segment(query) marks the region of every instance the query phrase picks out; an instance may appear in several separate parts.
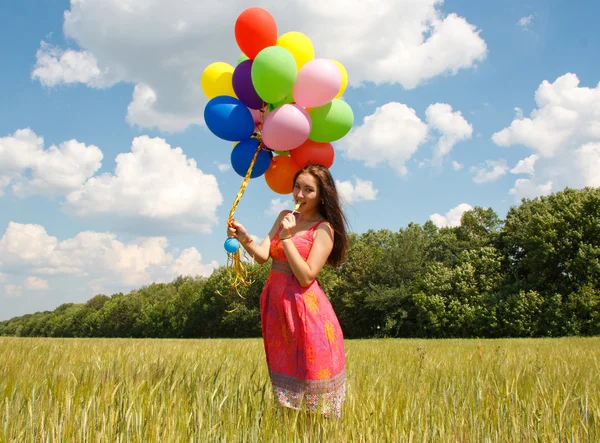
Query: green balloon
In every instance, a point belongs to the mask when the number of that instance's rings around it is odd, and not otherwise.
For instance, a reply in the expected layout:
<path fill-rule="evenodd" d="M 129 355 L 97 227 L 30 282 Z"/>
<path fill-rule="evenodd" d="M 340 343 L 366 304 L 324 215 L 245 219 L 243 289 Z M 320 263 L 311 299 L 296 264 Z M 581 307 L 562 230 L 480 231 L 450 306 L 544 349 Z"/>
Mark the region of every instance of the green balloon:
<path fill-rule="evenodd" d="M 290 151 L 274 151 L 275 153 L 279 155 L 290 156 Z"/>
<path fill-rule="evenodd" d="M 296 61 L 291 53 L 286 48 L 275 46 L 271 46 L 262 50 L 255 58 L 252 65 L 251 72 L 252 82 L 256 92 L 262 100 L 268 103 L 276 103 L 284 99 L 292 90 L 296 79 L 297 73 Z"/>
<path fill-rule="evenodd" d="M 339 99 L 333 99 L 332 101 L 322 106 L 310 109 L 309 114 L 311 118 L 312 126 L 309 139 L 318 142 L 332 142 L 340 139 L 346 135 L 352 127 L 354 121 L 354 117 L 352 109 L 346 102 Z"/>
<path fill-rule="evenodd" d="M 242 53 L 239 57 L 237 61 L 238 66 L 241 62 L 242 62 L 246 60 L 249 60 L 249 56 L 248 58 L 245 54 Z"/>
<path fill-rule="evenodd" d="M 288 104 L 293 102 L 294 101 L 293 97 L 293 93 L 290 92 L 288 95 L 281 100 L 276 103 L 270 104 L 269 103 L 269 108 L 272 112 L 272 110 L 277 108 L 284 104 Z"/>

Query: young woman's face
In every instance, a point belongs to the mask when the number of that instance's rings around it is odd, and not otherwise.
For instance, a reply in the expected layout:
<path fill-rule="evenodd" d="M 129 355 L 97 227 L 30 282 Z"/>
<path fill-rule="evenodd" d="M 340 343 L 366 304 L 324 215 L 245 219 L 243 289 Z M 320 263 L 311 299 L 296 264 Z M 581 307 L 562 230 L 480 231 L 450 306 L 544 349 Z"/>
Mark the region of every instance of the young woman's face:
<path fill-rule="evenodd" d="M 320 195 L 316 178 L 308 173 L 302 173 L 297 178 L 294 187 L 293 195 L 295 203 L 296 202 L 302 203 L 298 210 L 301 212 L 318 207 L 320 202 Z"/>

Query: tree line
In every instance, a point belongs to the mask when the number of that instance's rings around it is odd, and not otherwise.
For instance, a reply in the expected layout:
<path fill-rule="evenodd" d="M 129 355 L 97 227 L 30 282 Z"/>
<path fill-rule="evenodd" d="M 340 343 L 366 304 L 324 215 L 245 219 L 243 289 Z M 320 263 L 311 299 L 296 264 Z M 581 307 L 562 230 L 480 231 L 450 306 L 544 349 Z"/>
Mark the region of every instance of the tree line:
<path fill-rule="evenodd" d="M 511 207 L 503 221 L 491 208 L 478 207 L 464 213 L 459 226 L 439 228 L 429 221 L 422 225 L 412 223 L 398 231 L 380 230 L 351 235 L 347 261 L 339 268 L 325 267 L 318 279 L 331 301 L 347 338 L 393 337 L 459 338 L 474 337 L 541 337 L 600 334 L 600 188 L 568 189 L 533 199 L 523 199 L 519 205 Z M 170 283 L 154 283 L 127 294 L 97 295 L 82 304 L 65 303 L 54 310 L 30 314 L 0 322 L 0 335 L 59 337 L 147 337 L 162 338 L 261 337 L 259 298 L 270 266 L 252 264 L 252 284 L 240 290 L 240 296 L 231 293 L 231 276 L 224 266 L 207 278 L 180 276 Z"/>

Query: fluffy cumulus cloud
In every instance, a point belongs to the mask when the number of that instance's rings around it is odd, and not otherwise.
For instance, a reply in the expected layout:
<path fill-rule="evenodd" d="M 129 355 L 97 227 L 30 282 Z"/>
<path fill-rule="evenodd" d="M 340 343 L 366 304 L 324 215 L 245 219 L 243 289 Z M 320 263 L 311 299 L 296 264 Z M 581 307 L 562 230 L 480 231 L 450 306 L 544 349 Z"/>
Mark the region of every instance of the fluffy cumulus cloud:
<path fill-rule="evenodd" d="M 36 291 L 41 291 L 49 289 L 48 282 L 49 281 L 33 276 L 29 276 L 25 281 L 24 285 L 26 289 Z"/>
<path fill-rule="evenodd" d="M 505 175 L 509 169 L 506 160 L 489 160 L 485 161 L 482 165 L 472 167 L 470 171 L 475 173 L 473 181 L 478 184 L 496 181 L 501 177 Z"/>
<path fill-rule="evenodd" d="M 365 117 L 361 125 L 354 128 L 337 146 L 349 159 L 363 161 L 368 167 L 374 167 L 381 163 L 385 163 L 401 175 L 406 175 L 408 171 L 405 163 L 415 154 L 420 146 L 427 140 L 428 132 L 428 126 L 417 115 L 415 110 L 401 103 L 392 102 L 377 108 L 374 114 Z"/>
<path fill-rule="evenodd" d="M 82 232 L 71 238 L 60 240 L 48 234 L 43 226 L 39 225 L 10 222 L 0 241 L 0 268 L 5 276 L 31 275 L 25 279 L 22 286 L 15 285 L 14 292 L 19 292 L 24 288 L 31 291 L 50 290 L 48 278 L 58 278 L 63 281 L 87 285 L 88 289 L 96 291 L 138 287 L 145 284 L 170 281 L 178 275 L 209 276 L 218 265 L 218 262 L 203 263 L 201 255 L 196 248 L 188 248 L 176 254 L 168 250 L 168 243 L 165 237 L 156 237 L 142 238 L 129 242 L 120 241 L 115 234 L 106 232 Z"/>
<path fill-rule="evenodd" d="M 358 178 L 354 178 L 354 180 L 342 181 L 336 180 L 336 187 L 343 202 L 348 203 L 354 203 L 364 201 L 375 200 L 379 191 L 375 189 L 371 181 Z"/>
<path fill-rule="evenodd" d="M 344 153 L 347 158 L 364 162 L 368 167 L 374 167 L 382 163 L 388 165 L 400 175 L 406 175 L 408 171 L 406 164 L 425 143 L 430 141 L 434 143 L 432 164 L 440 164 L 458 142 L 471 138 L 473 129 L 469 123 L 462 115 L 460 111 L 453 111 L 450 105 L 443 103 L 432 104 L 426 109 L 424 122 L 418 115 L 415 110 L 402 103 L 390 102 L 376 109 L 373 114 L 365 117 L 361 125 L 355 126 L 345 138 L 338 143 L 339 150 Z M 421 166 L 425 166 L 426 162 L 421 162 Z"/>
<path fill-rule="evenodd" d="M 100 88 L 111 86 L 117 82 L 119 78 L 110 74 L 108 68 L 102 71 L 98 66 L 97 58 L 88 51 L 79 51 L 71 49 L 65 50 L 42 41 L 39 49 L 36 54 L 36 64 L 31 75 L 32 79 L 39 80 L 43 85 L 51 87 L 61 84 L 82 83 L 90 87 Z"/>
<path fill-rule="evenodd" d="M 580 147 L 576 152 L 575 161 L 578 168 L 582 175 L 582 179 L 587 186 L 600 187 L 600 142 L 595 143 L 588 143 Z"/>
<path fill-rule="evenodd" d="M 117 156 L 114 174 L 105 174 L 93 177 L 86 181 L 84 185 L 68 194 L 65 206 L 78 215 L 84 217 L 108 214 L 122 222 L 124 227 L 130 227 L 137 231 L 142 228 L 153 230 L 147 232 L 197 232 L 210 233 L 214 224 L 217 223 L 216 210 L 223 200 L 215 176 L 202 172 L 193 159 L 188 159 L 180 147 L 172 148 L 164 139 L 142 136 L 134 139 L 131 148 L 131 152 L 122 153 Z"/>
<path fill-rule="evenodd" d="M 175 131 L 202 120 L 202 109 L 206 101 L 199 86 L 198 80 L 204 68 L 215 60 L 234 63 L 239 53 L 233 34 L 235 20 L 243 9 L 257 5 L 266 8 L 276 19 L 280 35 L 288 31 L 301 31 L 310 37 L 316 49 L 317 56 L 338 59 L 347 67 L 352 85 L 357 86 L 366 82 L 400 84 L 406 88 L 413 88 L 433 77 L 456 74 L 459 70 L 472 68 L 485 59 L 488 49 L 476 26 L 454 13 L 442 12 L 442 0 L 380 0 L 376 5 L 361 0 L 331 1 L 309 0 L 291 0 L 287 2 L 264 0 L 257 3 L 247 0 L 192 2 L 185 0 L 161 1 L 157 0 L 116 2 L 100 0 L 71 0 L 70 9 L 65 12 L 63 28 L 66 37 L 78 46 L 71 49 L 61 49 L 42 42 L 32 76 L 47 86 L 78 82 L 93 87 L 106 87 L 121 81 L 135 85 L 132 100 L 127 112 L 127 119 L 132 124 Z"/>
<path fill-rule="evenodd" d="M 515 167 L 510 170 L 511 173 L 516 174 L 525 174 L 534 175 L 535 169 L 535 164 L 539 157 L 538 155 L 534 154 L 526 158 L 519 161 Z"/>
<path fill-rule="evenodd" d="M 14 284 L 8 284 L 4 286 L 4 295 L 7 297 L 21 297 L 22 293 L 22 286 L 21 286 Z"/>
<path fill-rule="evenodd" d="M 12 184 L 11 188 L 14 193 L 21 196 L 36 194 L 45 194 L 49 195 L 64 194 L 78 188 L 100 168 L 103 155 L 99 148 L 92 145 L 88 146 L 75 140 L 66 141 L 57 146 L 53 145 L 44 150 L 44 140 L 30 129 L 17 130 L 13 135 L 0 138 L 0 191 Z"/>
<path fill-rule="evenodd" d="M 430 220 L 439 228 L 448 227 L 455 227 L 460 225 L 461 219 L 465 212 L 473 209 L 473 207 L 467 203 L 463 203 L 450 210 L 444 215 L 436 213 L 430 216 Z"/>
<path fill-rule="evenodd" d="M 447 155 L 448 155 L 457 143 L 472 137 L 473 129 L 471 125 L 462 115 L 460 111 L 453 111 L 449 104 L 441 103 L 437 103 L 429 106 L 426 111 L 426 118 L 430 129 L 440 134 L 439 140 L 435 146 L 433 160 L 438 163 Z"/>
<path fill-rule="evenodd" d="M 534 180 L 528 179 L 517 179 L 513 187 L 509 190 L 509 194 L 514 195 L 516 200 L 520 200 L 524 198 L 532 199 L 539 196 L 548 195 L 552 193 L 553 189 L 553 185 L 552 181 L 547 181 L 546 183 L 538 184 Z"/>
<path fill-rule="evenodd" d="M 269 208 L 265 212 L 266 215 L 278 215 L 282 211 L 286 209 L 292 209 L 292 200 L 283 200 L 283 202 L 281 198 L 271 199 Z"/>
<path fill-rule="evenodd" d="M 600 84 L 594 88 L 581 86 L 578 77 L 571 72 L 558 78 L 553 82 L 543 81 L 535 93 L 536 107 L 528 117 L 517 115 L 510 125 L 494 134 L 492 138 L 498 146 L 523 146 L 532 151 L 531 155 L 519 162 L 511 172 L 531 174 L 530 178 L 517 180 L 510 192 L 517 201 L 524 197 L 534 197 L 567 187 L 580 188 L 586 186 L 598 186 L 600 182 L 598 178 L 600 135 Z"/>
<path fill-rule="evenodd" d="M 203 120 L 201 116 L 192 113 L 190 114 L 182 115 L 176 110 L 160 110 L 156 105 L 158 97 L 156 91 L 148 84 L 141 83 L 135 86 L 131 103 L 128 105 L 127 114 L 127 122 L 135 126 L 145 128 L 157 126 L 164 132 L 176 132 L 192 124 L 200 124 Z"/>

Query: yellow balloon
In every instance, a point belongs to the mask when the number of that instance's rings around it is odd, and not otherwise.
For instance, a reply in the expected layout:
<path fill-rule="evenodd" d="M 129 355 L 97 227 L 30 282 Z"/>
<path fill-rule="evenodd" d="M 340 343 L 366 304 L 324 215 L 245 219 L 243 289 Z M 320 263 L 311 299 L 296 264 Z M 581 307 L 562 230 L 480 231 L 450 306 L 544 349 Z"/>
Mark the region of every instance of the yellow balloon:
<path fill-rule="evenodd" d="M 337 66 L 341 73 L 342 77 L 342 81 L 340 89 L 338 93 L 335 97 L 336 98 L 340 98 L 344 92 L 347 86 L 348 80 L 348 74 L 345 68 L 341 63 L 336 60 L 330 59 Z"/>
<path fill-rule="evenodd" d="M 206 67 L 202 74 L 201 81 L 201 86 L 204 93 L 208 99 L 223 95 L 236 97 L 232 84 L 232 76 L 234 71 L 234 67 L 227 63 L 223 62 L 215 62 Z"/>
<path fill-rule="evenodd" d="M 279 37 L 276 43 L 276 45 L 287 49 L 293 56 L 296 61 L 298 71 L 306 63 L 315 58 L 315 52 L 314 47 L 310 39 L 303 33 L 292 31 L 284 34 Z"/>

